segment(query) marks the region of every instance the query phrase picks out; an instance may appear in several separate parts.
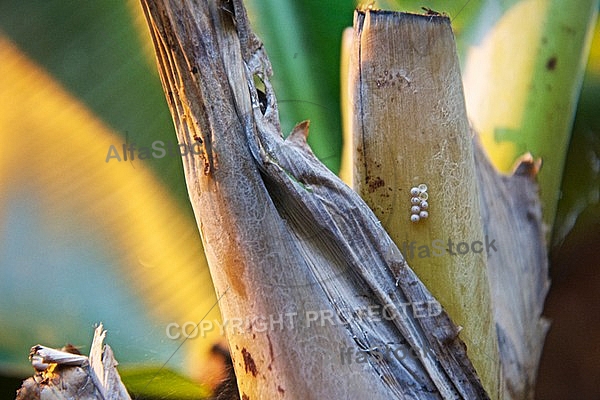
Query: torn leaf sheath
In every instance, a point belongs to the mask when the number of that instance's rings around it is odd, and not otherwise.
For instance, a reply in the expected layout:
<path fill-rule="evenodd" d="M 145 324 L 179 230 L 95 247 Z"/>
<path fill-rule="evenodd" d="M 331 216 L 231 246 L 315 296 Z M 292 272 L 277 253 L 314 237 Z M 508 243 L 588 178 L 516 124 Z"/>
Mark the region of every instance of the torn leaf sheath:
<path fill-rule="evenodd" d="M 309 262 L 313 273 L 339 314 L 343 315 L 354 338 L 366 335 L 364 321 L 358 321 L 347 311 L 360 304 L 367 307 L 369 300 L 359 300 L 358 294 L 364 294 L 390 312 L 396 331 L 387 340 L 403 339 L 415 350 L 429 349 L 421 356 L 421 361 L 443 398 L 454 398 L 458 392 L 463 398 L 485 398 L 486 395 L 466 354 L 464 345 L 458 337 L 458 331 L 444 310 L 436 316 L 419 319 L 399 308 L 398 304 L 431 303 L 436 301 L 407 264 L 404 258 L 373 213 L 360 197 L 322 164 L 311 151 L 307 143 L 308 122 L 300 123 L 285 141 L 278 130 L 278 125 L 273 124 L 271 115 L 277 115 L 276 101 L 270 85 L 266 84 L 269 110 L 265 113 L 260 109 L 254 83 L 250 78 L 257 72 L 268 83 L 268 58 L 264 60 L 253 65 L 267 69 L 263 71 L 248 69 L 247 80 L 252 98 L 254 121 L 253 135 L 248 136 L 249 145 L 278 211 L 298 237 L 314 240 L 297 240 L 297 246 L 306 247 L 302 252 L 310 259 L 312 254 L 324 254 L 329 263 Z M 374 337 L 386 338 L 377 332 L 372 332 Z M 385 327 L 385 333 L 389 334 L 390 327 Z M 373 324 L 372 330 L 382 325 Z M 264 54 L 260 48 L 259 55 Z"/>
<path fill-rule="evenodd" d="M 89 357 L 67 351 L 55 349 L 40 345 L 32 346 L 29 357 L 36 372 L 34 376 L 24 381 L 21 388 L 17 392 L 16 400 L 65 399 L 98 400 L 130 400 L 130 396 L 122 382 L 116 367 L 118 364 L 109 345 L 103 343 L 106 333 L 101 323 L 95 330 Z"/>
<path fill-rule="evenodd" d="M 545 228 L 542 218 L 542 211 L 538 193 L 539 187 L 535 179 L 539 168 L 530 155 L 523 156 L 514 173 L 509 176 L 500 175 L 487 159 L 483 149 L 477 139 L 474 147 L 481 190 L 480 195 L 482 213 L 486 234 L 497 239 L 507 251 L 500 251 L 489 259 L 488 267 L 494 304 L 494 318 L 499 339 L 500 353 L 507 391 L 507 397 L 512 399 L 533 398 L 537 373 L 545 337 L 549 327 L 549 321 L 542 316 L 544 303 L 550 284 L 548 276 L 548 250 L 545 243 Z"/>
<path fill-rule="evenodd" d="M 241 0 L 207 2 L 142 0 L 155 45 L 160 73 L 180 142 L 188 144 L 198 137 L 203 141 L 206 153 L 202 161 L 188 156 L 183 162 L 189 191 L 217 292 L 228 294 L 219 302 L 224 320 L 246 316 L 278 315 L 290 309 L 300 312 L 309 310 L 334 311 L 344 324 L 301 326 L 279 332 L 258 332 L 252 327 L 238 335 L 227 334 L 241 394 L 251 398 L 358 398 L 469 399 L 487 398 L 454 327 L 445 312 L 419 319 L 401 309 L 401 304 L 431 303 L 436 301 L 419 281 L 365 202 L 316 159 L 305 142 L 306 126 L 300 125 L 286 141 L 281 137 L 274 94 L 269 81 L 270 65 L 259 40 L 250 32 Z M 362 352 L 389 343 L 417 353 L 417 359 L 369 358 L 366 364 L 339 365 L 339 346 L 351 346 Z M 358 319 L 353 311 L 373 305 L 385 306 L 390 319 Z M 266 108 L 261 109 L 253 76 L 258 75 L 266 87 Z"/>

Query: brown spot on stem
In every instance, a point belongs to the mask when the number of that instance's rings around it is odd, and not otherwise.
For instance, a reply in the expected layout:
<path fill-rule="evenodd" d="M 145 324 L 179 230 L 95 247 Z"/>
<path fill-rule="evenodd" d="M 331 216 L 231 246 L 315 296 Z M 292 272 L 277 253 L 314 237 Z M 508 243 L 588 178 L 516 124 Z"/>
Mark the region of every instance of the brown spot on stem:
<path fill-rule="evenodd" d="M 257 374 L 257 368 L 255 362 L 252 357 L 250 353 L 244 348 L 243 347 L 242 352 L 242 353 L 244 361 L 244 365 L 246 373 L 250 372 L 255 378 Z"/>
<path fill-rule="evenodd" d="M 267 333 L 267 337 L 269 345 L 269 351 L 271 360 L 268 367 L 269 370 L 272 370 L 272 364 L 274 357 L 273 348 L 272 343 L 268 334 Z"/>
<path fill-rule="evenodd" d="M 549 58 L 546 64 L 546 66 L 547 70 L 552 71 L 556 68 L 557 61 L 557 57 L 555 56 L 551 56 L 553 57 Z"/>
<path fill-rule="evenodd" d="M 377 189 L 381 187 L 385 186 L 385 182 L 382 178 L 378 177 L 372 178 L 369 176 L 366 177 L 366 182 L 368 186 L 369 190 L 369 193 L 372 193 Z"/>

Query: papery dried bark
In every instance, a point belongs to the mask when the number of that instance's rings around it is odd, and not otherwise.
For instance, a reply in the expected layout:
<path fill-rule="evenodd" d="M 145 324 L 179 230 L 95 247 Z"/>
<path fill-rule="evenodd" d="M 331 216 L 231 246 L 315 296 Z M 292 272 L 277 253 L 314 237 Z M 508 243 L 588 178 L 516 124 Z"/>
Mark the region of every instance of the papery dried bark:
<path fill-rule="evenodd" d="M 475 155 L 480 189 L 480 198 L 484 228 L 487 234 L 497 239 L 503 245 L 488 261 L 494 316 L 498 338 L 501 362 L 505 379 L 506 399 L 533 399 L 537 374 L 546 334 L 551 323 L 542 316 L 545 299 L 550 286 L 548 254 L 541 206 L 536 178 L 541 165 L 540 160 L 534 160 L 530 154 L 523 155 L 511 177 L 499 174 L 490 163 L 479 144 L 475 143 Z"/>
<path fill-rule="evenodd" d="M 25 380 L 17 393 L 16 400 L 65 399 L 98 400 L 129 400 L 130 396 L 123 384 L 116 368 L 118 364 L 109 345 L 103 344 L 106 332 L 101 323 L 95 330 L 89 357 L 39 345 L 32 347 L 30 357 L 33 367 L 37 371 L 34 376 Z"/>
<path fill-rule="evenodd" d="M 202 144 L 203 156 L 184 159 L 186 181 L 217 293 L 223 295 L 220 305 L 224 321 L 239 318 L 278 318 L 287 315 L 305 316 L 312 312 L 340 317 L 341 323 L 310 324 L 304 321 L 286 329 L 264 331 L 252 323 L 244 332 L 227 332 L 242 398 L 371 398 L 466 399 L 487 398 L 458 335 L 458 329 L 444 312 L 419 318 L 403 311 L 401 304 L 432 303 L 436 301 L 415 275 L 365 202 L 318 161 L 306 143 L 308 123 L 299 124 L 286 140 L 281 135 L 275 97 L 270 83 L 271 67 L 259 39 L 251 32 L 241 0 L 221 1 L 161 1 L 141 0 L 157 53 L 160 76 L 181 144 Z M 399 359 L 370 357 L 367 363 L 341 362 L 339 354 L 345 350 L 368 353 L 391 342 L 405 353 L 412 349 L 418 356 Z M 356 310 L 385 305 L 390 319 L 357 319 Z M 262 111 L 254 81 L 257 76 L 266 86 L 266 107 Z"/>

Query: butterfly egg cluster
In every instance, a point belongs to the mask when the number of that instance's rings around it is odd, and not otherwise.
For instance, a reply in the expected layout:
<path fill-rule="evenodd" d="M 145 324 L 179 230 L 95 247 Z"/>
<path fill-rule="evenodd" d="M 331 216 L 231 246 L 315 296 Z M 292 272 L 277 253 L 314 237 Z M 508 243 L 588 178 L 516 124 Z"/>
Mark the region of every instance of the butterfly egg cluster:
<path fill-rule="evenodd" d="M 422 219 L 428 218 L 428 201 L 427 185 L 421 184 L 416 187 L 411 188 L 410 192 L 411 196 L 411 214 L 410 218 L 413 223 L 417 223 Z"/>

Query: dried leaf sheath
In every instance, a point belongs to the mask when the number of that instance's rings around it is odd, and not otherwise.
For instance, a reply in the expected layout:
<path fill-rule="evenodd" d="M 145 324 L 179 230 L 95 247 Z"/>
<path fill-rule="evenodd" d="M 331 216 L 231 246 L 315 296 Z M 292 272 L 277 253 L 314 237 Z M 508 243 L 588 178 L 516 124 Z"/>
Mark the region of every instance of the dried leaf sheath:
<path fill-rule="evenodd" d="M 481 192 L 482 215 L 487 234 L 497 238 L 504 248 L 490 259 L 488 268 L 494 304 L 494 318 L 498 335 L 501 360 L 505 381 L 507 399 L 533 399 L 538 368 L 546 334 L 551 324 L 542 315 L 544 302 L 550 286 L 548 275 L 548 251 L 545 241 L 545 229 L 539 195 L 539 187 L 535 179 L 540 167 L 540 160 L 534 161 L 529 153 L 523 156 L 512 175 L 506 176 L 499 174 L 488 160 L 481 147 L 475 142 L 475 156 Z"/>
<path fill-rule="evenodd" d="M 34 376 L 25 380 L 16 395 L 16 400 L 65 399 L 110 400 L 130 400 L 130 396 L 122 382 L 116 367 L 119 363 L 115 360 L 113 352 L 109 345 L 104 344 L 106 333 L 101 323 L 94 331 L 89 357 L 79 354 L 73 354 L 77 349 L 69 345 L 60 350 L 38 345 L 32 347 L 30 353 L 30 359 L 36 372 Z"/>
<path fill-rule="evenodd" d="M 364 202 L 315 158 L 305 142 L 308 124 L 300 124 L 286 141 L 282 137 L 278 122 L 276 101 L 269 81 L 270 65 L 258 39 L 251 33 L 241 1 L 171 2 L 142 1 L 158 55 L 159 71 L 181 143 L 203 142 L 204 156 L 184 159 L 186 180 L 217 292 L 226 293 L 220 304 L 224 320 L 242 316 L 270 317 L 292 312 L 302 316 L 314 311 L 339 314 L 342 324 L 309 324 L 301 320 L 291 329 L 262 332 L 251 326 L 245 332 L 228 334 L 241 394 L 253 398 L 469 398 L 487 398 L 453 326 L 446 313 L 419 318 L 401 308 L 405 303 L 431 303 L 435 301 L 411 270 L 398 250 Z M 369 358 L 367 364 L 340 363 L 340 349 L 370 349 L 391 343 L 405 350 L 414 349 L 420 358 Z M 356 311 L 372 305 L 384 306 L 393 319 L 357 318 Z M 258 74 L 267 89 L 267 108 L 261 112 L 253 77 Z"/>

